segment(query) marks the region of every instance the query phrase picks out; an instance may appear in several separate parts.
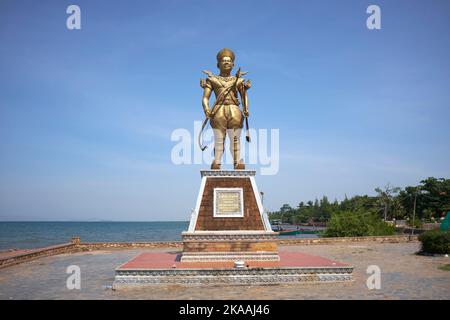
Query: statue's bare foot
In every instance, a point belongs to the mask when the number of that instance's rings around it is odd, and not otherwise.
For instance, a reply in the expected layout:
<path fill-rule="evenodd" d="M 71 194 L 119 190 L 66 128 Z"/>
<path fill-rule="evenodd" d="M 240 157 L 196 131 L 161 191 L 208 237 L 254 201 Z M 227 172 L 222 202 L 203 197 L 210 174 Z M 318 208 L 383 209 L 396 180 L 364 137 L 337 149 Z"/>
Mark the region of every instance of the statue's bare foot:
<path fill-rule="evenodd" d="M 221 164 L 216 162 L 215 160 L 214 160 L 211 165 L 211 169 L 214 170 L 220 170 L 221 168 Z"/>

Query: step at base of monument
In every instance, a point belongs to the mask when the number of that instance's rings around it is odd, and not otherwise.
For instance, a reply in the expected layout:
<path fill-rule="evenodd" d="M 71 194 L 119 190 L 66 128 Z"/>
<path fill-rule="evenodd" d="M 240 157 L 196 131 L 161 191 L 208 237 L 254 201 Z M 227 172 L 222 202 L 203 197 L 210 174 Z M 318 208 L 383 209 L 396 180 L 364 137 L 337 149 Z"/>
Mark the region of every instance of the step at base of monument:
<path fill-rule="evenodd" d="M 128 288 L 153 285 L 171 285 L 175 284 L 180 285 L 263 285 L 286 284 L 317 283 L 344 282 L 353 281 L 352 273 L 354 268 L 281 268 L 268 268 L 255 270 L 249 269 L 237 270 L 239 269 L 225 269 L 219 270 L 215 269 L 165 270 L 156 272 L 148 271 L 134 272 L 130 271 L 120 272 L 116 272 L 115 280 L 113 284 L 114 289 Z"/>
<path fill-rule="evenodd" d="M 280 261 L 245 261 L 246 268 L 235 268 L 233 261 L 223 262 L 181 262 L 181 253 L 175 252 L 153 252 L 143 253 L 118 267 L 115 272 L 115 280 L 113 285 L 115 289 L 157 285 L 170 285 L 174 284 L 185 285 L 254 285 L 306 283 L 317 282 L 323 283 L 332 282 L 347 282 L 353 280 L 353 267 L 339 262 L 320 257 L 298 252 L 287 252 L 279 251 Z"/>
<path fill-rule="evenodd" d="M 183 252 L 181 258 L 181 262 L 198 262 L 221 261 L 235 261 L 239 260 L 250 261 L 279 261 L 280 259 L 278 253 L 274 252 Z"/>

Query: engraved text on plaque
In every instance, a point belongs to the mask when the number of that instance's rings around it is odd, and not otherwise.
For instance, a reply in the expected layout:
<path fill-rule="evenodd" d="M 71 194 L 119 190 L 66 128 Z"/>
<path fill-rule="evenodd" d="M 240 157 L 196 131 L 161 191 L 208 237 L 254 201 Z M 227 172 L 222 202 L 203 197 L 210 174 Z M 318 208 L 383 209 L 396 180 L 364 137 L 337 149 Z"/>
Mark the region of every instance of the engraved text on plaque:
<path fill-rule="evenodd" d="M 243 217 L 243 192 L 242 188 L 214 188 L 214 217 Z"/>

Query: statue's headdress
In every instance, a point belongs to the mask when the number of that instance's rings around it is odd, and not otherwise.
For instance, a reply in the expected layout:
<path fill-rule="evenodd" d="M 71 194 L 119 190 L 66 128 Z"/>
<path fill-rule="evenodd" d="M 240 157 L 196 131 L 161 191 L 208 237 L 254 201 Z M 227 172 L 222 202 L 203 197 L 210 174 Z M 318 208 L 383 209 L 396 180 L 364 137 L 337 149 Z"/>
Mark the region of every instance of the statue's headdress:
<path fill-rule="evenodd" d="M 234 63 L 235 58 L 235 54 L 234 53 L 231 49 L 225 48 L 221 50 L 220 50 L 217 55 L 217 59 L 218 63 L 223 57 L 230 57 Z"/>

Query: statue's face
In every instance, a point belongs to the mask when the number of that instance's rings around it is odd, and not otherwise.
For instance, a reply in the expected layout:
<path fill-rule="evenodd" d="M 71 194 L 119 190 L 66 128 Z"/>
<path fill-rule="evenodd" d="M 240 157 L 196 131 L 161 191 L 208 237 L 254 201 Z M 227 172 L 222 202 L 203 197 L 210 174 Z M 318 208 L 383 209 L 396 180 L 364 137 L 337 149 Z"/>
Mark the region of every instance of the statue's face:
<path fill-rule="evenodd" d="M 219 61 L 218 66 L 221 71 L 231 71 L 234 66 L 234 64 L 231 58 L 229 57 L 224 57 Z"/>

